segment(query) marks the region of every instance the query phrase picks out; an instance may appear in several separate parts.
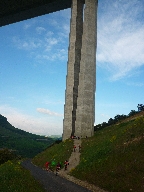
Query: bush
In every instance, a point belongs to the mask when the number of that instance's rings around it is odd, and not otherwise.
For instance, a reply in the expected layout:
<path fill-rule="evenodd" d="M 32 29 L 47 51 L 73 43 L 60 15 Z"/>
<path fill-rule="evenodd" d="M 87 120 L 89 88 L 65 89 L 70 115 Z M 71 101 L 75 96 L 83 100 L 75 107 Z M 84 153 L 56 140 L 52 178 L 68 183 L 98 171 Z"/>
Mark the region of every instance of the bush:
<path fill-rule="evenodd" d="M 2 164 L 8 161 L 8 160 L 12 160 L 17 158 L 18 156 L 12 151 L 8 149 L 1 149 L 0 152 L 0 164 Z"/>

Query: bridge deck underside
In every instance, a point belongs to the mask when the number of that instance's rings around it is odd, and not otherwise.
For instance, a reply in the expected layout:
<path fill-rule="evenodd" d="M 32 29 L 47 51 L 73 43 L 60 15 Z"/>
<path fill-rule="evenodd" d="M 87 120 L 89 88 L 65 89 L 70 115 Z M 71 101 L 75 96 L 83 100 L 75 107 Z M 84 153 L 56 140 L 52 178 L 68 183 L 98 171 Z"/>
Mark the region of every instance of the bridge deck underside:
<path fill-rule="evenodd" d="M 72 0 L 5 0 L 1 0 L 0 3 L 0 27 L 6 25 L 14 23 L 20 21 L 43 15 L 46 14 L 58 11 L 72 7 L 71 6 Z"/>

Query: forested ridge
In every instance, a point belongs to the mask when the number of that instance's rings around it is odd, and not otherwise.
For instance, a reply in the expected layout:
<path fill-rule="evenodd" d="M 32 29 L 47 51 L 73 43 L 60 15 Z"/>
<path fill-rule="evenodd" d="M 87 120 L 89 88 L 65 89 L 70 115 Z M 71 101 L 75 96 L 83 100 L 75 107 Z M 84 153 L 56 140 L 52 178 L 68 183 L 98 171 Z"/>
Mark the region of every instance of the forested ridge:
<path fill-rule="evenodd" d="M 0 116 L 0 148 L 3 149 L 7 148 L 8 149 L 23 157 L 27 157 L 31 158 L 33 157 L 40 152 L 44 150 L 55 142 L 55 139 L 50 138 L 43 136 L 38 135 L 27 132 L 14 127 L 7 121 L 7 118 L 1 115 Z"/>
<path fill-rule="evenodd" d="M 123 115 L 125 114 L 120 115 L 118 114 L 113 118 L 111 118 L 107 121 L 109 122 L 104 122 L 100 124 L 94 126 L 94 131 L 97 131 L 102 129 L 108 126 L 113 125 L 117 123 L 121 123 L 121 122 L 130 120 L 131 119 L 135 118 L 141 114 L 139 113 L 143 114 L 144 112 L 144 105 L 142 104 L 138 104 L 137 106 L 138 110 L 137 111 L 135 110 L 131 110 L 128 115 Z"/>

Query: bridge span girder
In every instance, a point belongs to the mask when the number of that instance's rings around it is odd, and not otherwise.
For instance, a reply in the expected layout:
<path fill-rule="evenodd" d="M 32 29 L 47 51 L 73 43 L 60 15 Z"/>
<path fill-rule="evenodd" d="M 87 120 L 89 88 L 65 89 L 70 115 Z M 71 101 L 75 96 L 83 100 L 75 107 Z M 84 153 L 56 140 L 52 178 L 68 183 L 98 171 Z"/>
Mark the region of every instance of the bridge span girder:
<path fill-rule="evenodd" d="M 25 20 L 39 16 L 62 10 L 64 9 L 71 8 L 72 0 L 1 0 L 0 3 L 0 27 L 10 24 Z"/>

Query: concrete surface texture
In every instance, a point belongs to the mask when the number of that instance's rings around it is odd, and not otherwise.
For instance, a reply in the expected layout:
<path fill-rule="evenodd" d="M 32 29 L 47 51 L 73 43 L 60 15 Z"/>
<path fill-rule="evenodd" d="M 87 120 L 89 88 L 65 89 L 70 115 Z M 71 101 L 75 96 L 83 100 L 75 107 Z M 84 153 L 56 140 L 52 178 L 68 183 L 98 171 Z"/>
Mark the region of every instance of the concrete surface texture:
<path fill-rule="evenodd" d="M 97 17 L 97 0 L 85 0 L 85 7 L 83 10 L 84 4 L 83 0 L 72 0 L 72 11 L 71 18 L 70 37 L 69 45 L 68 62 L 68 72 L 66 82 L 66 87 L 65 102 L 64 111 L 63 134 L 63 140 L 68 139 L 71 135 L 75 135 L 81 137 L 91 137 L 94 133 L 95 109 L 95 98 L 96 76 L 96 49 Z"/>

